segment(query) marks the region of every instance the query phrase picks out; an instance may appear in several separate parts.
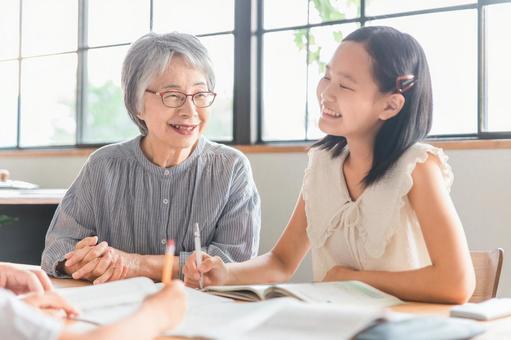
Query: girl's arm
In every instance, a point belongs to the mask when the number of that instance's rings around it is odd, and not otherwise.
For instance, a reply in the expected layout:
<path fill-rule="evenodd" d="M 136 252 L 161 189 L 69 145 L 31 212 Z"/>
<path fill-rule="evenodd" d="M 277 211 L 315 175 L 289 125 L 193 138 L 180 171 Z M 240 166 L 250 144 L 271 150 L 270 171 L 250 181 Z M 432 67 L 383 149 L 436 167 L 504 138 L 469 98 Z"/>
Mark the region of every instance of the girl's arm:
<path fill-rule="evenodd" d="M 307 226 L 304 201 L 300 195 L 291 218 L 283 233 L 272 250 L 267 253 L 244 262 L 224 264 L 220 258 L 205 255 L 200 269 L 204 276 L 204 285 L 270 283 L 287 281 L 295 272 L 310 248 L 306 230 Z M 185 280 L 185 285 L 196 287 L 200 276 L 195 265 L 195 254 L 190 256 L 184 268 Z"/>
<path fill-rule="evenodd" d="M 462 225 L 449 194 L 445 186 L 438 159 L 434 156 L 429 158 L 426 162 L 418 164 L 412 174 L 414 184 L 408 195 L 411 205 L 415 212 L 419 221 L 432 264 L 421 269 L 397 272 L 367 271 L 355 271 L 342 267 L 334 267 L 328 273 L 324 280 L 345 280 L 350 279 L 362 281 L 398 297 L 404 300 L 460 304 L 466 302 L 471 296 L 475 287 L 475 275 Z"/>

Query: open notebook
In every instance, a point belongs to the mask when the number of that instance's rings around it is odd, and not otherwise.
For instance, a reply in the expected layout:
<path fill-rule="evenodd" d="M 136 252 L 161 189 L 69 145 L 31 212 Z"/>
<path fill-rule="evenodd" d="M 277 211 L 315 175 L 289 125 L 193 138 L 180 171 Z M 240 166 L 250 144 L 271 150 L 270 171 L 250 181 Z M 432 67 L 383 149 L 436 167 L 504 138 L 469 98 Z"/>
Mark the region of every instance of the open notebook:
<path fill-rule="evenodd" d="M 246 301 L 260 301 L 280 297 L 291 297 L 304 302 L 327 303 L 333 303 L 345 305 L 384 307 L 391 306 L 403 302 L 395 297 L 364 283 L 357 281 L 343 281 L 341 282 L 325 282 L 311 283 L 281 284 L 271 285 L 211 286 L 202 290 L 204 291 L 219 296 L 231 298 Z"/>
<path fill-rule="evenodd" d="M 364 306 L 363 301 L 359 306 L 317 303 L 304 303 L 296 299 L 284 298 L 252 303 L 242 303 L 209 294 L 186 287 L 188 306 L 183 322 L 175 329 L 170 330 L 164 334 L 176 336 L 205 337 L 215 339 L 260 339 L 265 337 L 283 339 L 348 339 L 383 315 L 382 307 Z M 148 278 L 138 277 L 99 285 L 70 288 L 62 288 L 57 291 L 82 311 L 77 320 L 87 323 L 78 322 L 73 325 L 77 331 L 88 329 L 94 325 L 103 325 L 112 323 L 136 311 L 146 296 L 160 289 L 161 284 L 156 284 Z M 327 290 L 323 290 L 323 294 L 330 294 Z"/>

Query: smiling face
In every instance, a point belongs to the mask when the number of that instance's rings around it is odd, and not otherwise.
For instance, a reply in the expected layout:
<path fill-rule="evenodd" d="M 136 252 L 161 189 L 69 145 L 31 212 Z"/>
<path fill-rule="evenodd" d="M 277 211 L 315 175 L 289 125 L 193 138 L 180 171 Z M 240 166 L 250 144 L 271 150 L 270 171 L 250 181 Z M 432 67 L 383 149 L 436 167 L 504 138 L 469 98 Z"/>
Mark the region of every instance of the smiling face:
<path fill-rule="evenodd" d="M 145 92 L 144 97 L 144 111 L 138 114 L 139 118 L 144 121 L 148 129 L 147 138 L 157 145 L 163 145 L 175 149 L 190 148 L 194 146 L 205 128 L 209 115 L 209 108 L 198 108 L 193 104 L 191 96 L 188 96 L 185 102 L 181 107 L 175 108 L 171 108 L 164 105 L 160 96 L 153 93 Z M 193 67 L 181 56 L 176 54 L 172 58 L 167 68 L 164 73 L 156 77 L 148 86 L 148 90 L 155 92 L 172 90 L 181 92 L 187 94 L 194 94 L 198 92 L 208 91 L 207 82 L 206 77 L 203 72 Z"/>
<path fill-rule="evenodd" d="M 373 76 L 372 61 L 363 44 L 346 40 L 339 46 L 327 67 L 325 75 L 320 81 L 317 88 L 317 94 L 321 110 L 321 115 L 318 127 L 327 134 L 337 136 L 343 136 L 347 138 L 355 136 L 375 135 L 383 122 L 383 114 L 385 110 L 385 95 L 381 93 Z"/>

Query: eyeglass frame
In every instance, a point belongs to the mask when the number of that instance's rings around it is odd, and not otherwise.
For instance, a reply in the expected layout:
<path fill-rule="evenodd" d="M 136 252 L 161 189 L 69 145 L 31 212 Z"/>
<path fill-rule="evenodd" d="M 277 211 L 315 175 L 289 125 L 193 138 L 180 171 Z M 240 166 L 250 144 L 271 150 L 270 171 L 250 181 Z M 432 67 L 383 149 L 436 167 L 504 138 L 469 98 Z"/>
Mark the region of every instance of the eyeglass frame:
<path fill-rule="evenodd" d="M 179 108 L 183 106 L 185 104 L 188 97 L 191 97 L 193 103 L 195 107 L 200 108 L 205 108 L 210 107 L 213 103 L 217 95 L 217 93 L 210 91 L 200 91 L 193 94 L 188 94 L 180 91 L 174 90 L 157 91 L 157 92 L 147 89 L 144 91 L 146 92 L 160 96 L 163 105 L 170 108 Z M 168 93 L 177 93 L 181 94 L 185 96 L 185 99 L 181 105 L 177 106 L 168 106 L 164 101 L 164 95 Z M 210 104 L 206 106 L 198 106 L 195 102 L 194 97 L 199 94 L 205 94 L 203 93 L 212 94 L 213 98 Z"/>

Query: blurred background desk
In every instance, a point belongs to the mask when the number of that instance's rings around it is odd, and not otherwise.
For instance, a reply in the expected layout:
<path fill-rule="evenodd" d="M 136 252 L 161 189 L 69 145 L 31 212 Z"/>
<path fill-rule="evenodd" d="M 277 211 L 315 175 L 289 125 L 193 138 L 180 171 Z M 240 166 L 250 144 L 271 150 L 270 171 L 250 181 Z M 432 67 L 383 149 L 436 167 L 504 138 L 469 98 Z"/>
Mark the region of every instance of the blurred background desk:
<path fill-rule="evenodd" d="M 4 214 L 15 221 L 6 224 L 0 225 L 0 261 L 12 262 L 39 265 L 44 244 L 45 235 L 56 208 L 65 194 L 66 190 L 62 189 L 50 189 L 16 190 L 2 189 L 0 192 L 0 216 Z"/>

